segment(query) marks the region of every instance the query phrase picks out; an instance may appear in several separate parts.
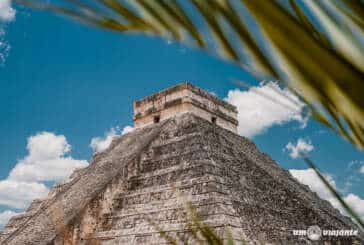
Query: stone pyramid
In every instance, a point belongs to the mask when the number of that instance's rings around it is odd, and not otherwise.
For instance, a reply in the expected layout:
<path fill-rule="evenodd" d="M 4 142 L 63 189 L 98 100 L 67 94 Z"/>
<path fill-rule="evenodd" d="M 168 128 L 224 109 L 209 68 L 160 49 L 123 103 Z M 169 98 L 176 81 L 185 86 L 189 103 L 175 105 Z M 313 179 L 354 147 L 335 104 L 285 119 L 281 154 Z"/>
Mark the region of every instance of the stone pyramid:
<path fill-rule="evenodd" d="M 106 151 L 94 155 L 90 165 L 86 168 L 75 171 L 68 182 L 54 187 L 46 199 L 34 201 L 26 212 L 11 219 L 0 237 L 0 244 L 167 244 L 167 242 L 147 219 L 151 219 L 169 235 L 192 244 L 197 243 L 188 231 L 187 223 L 188 218 L 180 209 L 182 205 L 173 189 L 173 185 L 193 204 L 200 218 L 214 229 L 220 237 L 226 238 L 226 226 L 230 229 L 234 239 L 249 244 L 325 244 L 312 241 L 306 236 L 294 236 L 292 230 L 306 230 L 309 226 L 316 225 L 323 229 L 358 229 L 349 218 L 342 215 L 326 201 L 322 200 L 306 186 L 299 183 L 287 171 L 282 169 L 266 154 L 259 151 L 252 141 L 236 134 L 236 109 L 188 83 L 184 83 L 134 103 L 136 129 L 132 132 L 115 139 Z M 363 244 L 363 237 L 361 233 L 356 237 L 334 238 L 342 244 Z M 331 244 L 330 238 L 321 238 L 326 240 L 326 244 Z"/>

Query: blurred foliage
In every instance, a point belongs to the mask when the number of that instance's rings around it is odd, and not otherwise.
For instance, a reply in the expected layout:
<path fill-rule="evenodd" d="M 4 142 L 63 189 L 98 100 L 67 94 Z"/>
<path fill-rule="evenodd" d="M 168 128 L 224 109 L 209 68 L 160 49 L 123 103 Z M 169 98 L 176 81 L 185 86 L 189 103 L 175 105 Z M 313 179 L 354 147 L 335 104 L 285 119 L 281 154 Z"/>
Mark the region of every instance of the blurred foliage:
<path fill-rule="evenodd" d="M 167 39 L 180 41 L 192 47 L 197 47 L 217 55 L 238 65 L 258 78 L 279 80 L 283 85 L 288 87 L 307 104 L 313 118 L 320 122 L 355 145 L 360 149 L 364 149 L 364 55 L 363 51 L 364 31 L 364 3 L 360 0 L 317 1 L 299 0 L 254 1 L 244 0 L 129 0 L 58 0 L 52 3 L 45 0 L 17 0 L 18 3 L 35 8 L 51 10 L 59 14 L 65 15 L 91 25 L 119 32 L 140 33 L 159 36 Z"/>
<path fill-rule="evenodd" d="M 280 81 L 308 105 L 312 117 L 362 150 L 364 146 L 364 6 L 363 0 L 319 0 L 315 1 L 305 0 L 207 0 L 83 0 L 58 0 L 52 3 L 45 0 L 16 0 L 17 3 L 34 8 L 49 10 L 75 19 L 94 26 L 119 32 L 136 33 L 159 36 L 171 40 L 176 40 L 192 47 L 201 49 L 230 61 L 252 74 L 258 79 L 272 79 Z M 314 169 L 322 181 L 359 225 L 364 226 L 359 216 L 349 207 L 336 191 L 322 176 L 311 160 L 305 157 L 306 162 Z M 211 244 L 220 244 L 221 240 L 211 230 L 197 219 L 191 207 L 186 207 L 192 217 L 192 225 L 207 239 L 211 240 Z M 170 243 L 174 239 L 163 233 Z"/>

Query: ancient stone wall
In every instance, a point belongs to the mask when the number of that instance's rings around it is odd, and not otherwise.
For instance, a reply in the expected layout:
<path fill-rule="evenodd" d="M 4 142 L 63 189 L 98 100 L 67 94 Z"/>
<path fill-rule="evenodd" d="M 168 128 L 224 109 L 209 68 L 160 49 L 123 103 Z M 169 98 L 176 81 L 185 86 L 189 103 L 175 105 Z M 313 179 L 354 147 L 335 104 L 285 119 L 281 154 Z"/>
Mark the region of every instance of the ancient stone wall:
<path fill-rule="evenodd" d="M 213 121 L 221 127 L 236 133 L 238 124 L 237 119 L 237 109 L 232 105 L 196 87 L 189 83 L 182 83 L 170 88 L 162 91 L 155 94 L 134 102 L 134 119 L 135 127 L 138 128 L 146 126 L 154 123 L 157 116 L 159 120 L 164 120 L 188 112 L 205 119 L 209 121 Z"/>

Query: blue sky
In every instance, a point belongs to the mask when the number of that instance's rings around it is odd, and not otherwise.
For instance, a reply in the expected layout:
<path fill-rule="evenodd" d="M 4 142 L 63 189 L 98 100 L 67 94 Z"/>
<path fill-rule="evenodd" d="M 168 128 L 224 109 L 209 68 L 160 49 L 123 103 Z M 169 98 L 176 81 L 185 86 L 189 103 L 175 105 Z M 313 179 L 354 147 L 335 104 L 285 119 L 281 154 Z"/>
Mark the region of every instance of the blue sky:
<path fill-rule="evenodd" d="M 286 146 L 290 141 L 293 148 L 297 150 L 297 141 L 301 139 L 300 149 L 306 149 L 320 168 L 345 196 L 350 196 L 353 204 L 364 217 L 364 194 L 364 155 L 351 145 L 310 119 L 305 127 L 303 114 L 274 110 L 265 107 L 265 103 L 232 82 L 232 78 L 244 81 L 261 89 L 270 89 L 266 85 L 262 85 L 247 73 L 237 67 L 197 50 L 192 50 L 173 42 L 137 35 L 122 35 L 81 25 L 48 13 L 13 7 L 17 14 L 11 18 L 3 19 L 0 29 L 0 52 L 4 57 L 0 66 L 0 212 L 21 212 L 22 206 L 3 200 L 12 196 L 1 188 L 1 180 L 6 181 L 11 170 L 19 163 L 27 164 L 36 153 L 29 153 L 29 137 L 43 136 L 48 140 L 55 140 L 60 149 L 56 149 L 57 163 L 71 159 L 82 165 L 82 161 L 91 159 L 93 150 L 90 146 L 91 140 L 98 136 L 101 142 L 104 136 L 118 134 L 118 130 L 110 131 L 118 127 L 122 130 L 127 125 L 132 126 L 132 101 L 182 81 L 189 81 L 202 88 L 214 93 L 221 98 L 227 98 L 230 90 L 229 100 L 241 104 L 239 122 L 245 126 L 240 129 L 248 133 L 261 150 L 267 153 L 285 169 L 301 169 L 301 172 L 292 172 L 303 182 L 308 183 L 316 181 L 302 159 L 292 159 Z M 257 109 L 267 117 L 261 127 L 251 131 L 250 126 L 262 123 L 263 119 L 258 122 L 254 122 L 249 108 Z M 61 177 L 38 177 L 34 181 L 44 184 L 47 188 Z M 320 189 L 315 189 L 324 196 L 328 193 Z M 5 7 L 0 5 L 0 17 Z M 26 201 L 21 198 L 14 201 Z M 40 193 L 46 191 L 40 188 Z M 254 123 L 246 124 L 249 120 Z M 283 94 L 289 92 L 281 90 Z"/>

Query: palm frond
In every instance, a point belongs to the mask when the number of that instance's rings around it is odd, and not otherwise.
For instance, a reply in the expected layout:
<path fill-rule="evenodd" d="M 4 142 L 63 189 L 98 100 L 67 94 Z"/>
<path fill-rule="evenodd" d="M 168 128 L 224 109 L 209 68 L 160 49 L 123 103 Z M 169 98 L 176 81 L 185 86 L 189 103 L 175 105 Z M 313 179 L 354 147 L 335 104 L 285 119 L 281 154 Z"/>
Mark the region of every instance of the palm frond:
<path fill-rule="evenodd" d="M 313 111 L 313 117 L 361 149 L 364 149 L 364 52 L 363 38 L 364 34 L 364 5 L 362 1 L 352 1 L 344 0 L 332 2 L 328 1 L 288 1 L 290 8 L 284 7 L 281 1 L 211 0 L 188 0 L 184 1 L 174 0 L 91 0 L 87 1 L 61 0 L 56 4 L 41 0 L 15 0 L 20 4 L 40 9 L 46 9 L 98 27 L 119 32 L 135 32 L 158 36 L 184 42 L 191 41 L 193 45 L 237 64 L 259 78 L 273 78 L 282 82 L 303 99 Z M 251 28 L 252 24 L 259 28 Z"/>

